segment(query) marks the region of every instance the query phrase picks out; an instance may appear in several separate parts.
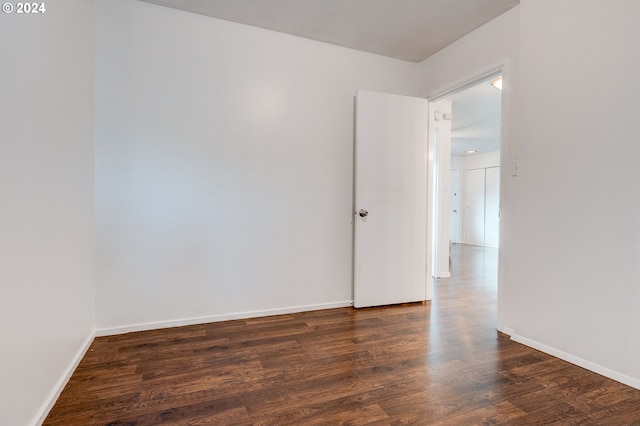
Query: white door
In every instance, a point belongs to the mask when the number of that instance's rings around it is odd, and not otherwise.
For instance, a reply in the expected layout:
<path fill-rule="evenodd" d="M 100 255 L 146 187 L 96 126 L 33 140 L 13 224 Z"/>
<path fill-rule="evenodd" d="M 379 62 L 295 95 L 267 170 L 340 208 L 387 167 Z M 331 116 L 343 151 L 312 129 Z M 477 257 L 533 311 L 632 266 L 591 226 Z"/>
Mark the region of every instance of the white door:
<path fill-rule="evenodd" d="M 460 234 L 461 224 L 460 217 L 461 219 L 460 208 L 460 177 L 459 170 L 453 168 L 450 173 L 450 203 L 449 208 L 450 212 L 449 231 L 449 237 L 452 243 L 459 243 L 461 240 Z"/>
<path fill-rule="evenodd" d="M 427 170 L 428 102 L 424 99 L 362 91 L 358 91 L 356 99 L 355 178 L 354 244 L 354 307 L 376 306 L 425 300 L 427 279 Z"/>
<path fill-rule="evenodd" d="M 500 167 L 486 168 L 485 183 L 485 245 L 489 246 L 498 247 L 499 243 L 499 205 L 500 183 Z"/>
<path fill-rule="evenodd" d="M 485 217 L 485 168 L 468 170 L 465 173 L 465 205 L 466 243 L 477 245 L 484 245 Z"/>

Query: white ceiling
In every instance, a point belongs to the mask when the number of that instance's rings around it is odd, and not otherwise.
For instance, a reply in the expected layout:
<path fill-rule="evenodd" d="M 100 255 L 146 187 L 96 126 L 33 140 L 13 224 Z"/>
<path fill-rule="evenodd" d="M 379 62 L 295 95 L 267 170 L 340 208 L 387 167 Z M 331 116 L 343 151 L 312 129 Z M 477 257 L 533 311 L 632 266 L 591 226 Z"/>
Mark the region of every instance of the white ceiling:
<path fill-rule="evenodd" d="M 408 61 L 419 62 L 518 4 L 520 0 L 141 0 L 146 2 L 285 33 Z"/>
<path fill-rule="evenodd" d="M 419 62 L 520 3 L 519 0 L 140 0 L 146 2 L 221 19 L 254 26 L 403 60 Z M 499 150 L 500 128 L 500 92 L 487 82 L 453 95 L 452 155 L 463 155 L 466 150 L 474 149 L 483 152 Z"/>
<path fill-rule="evenodd" d="M 455 94 L 450 97 L 453 103 L 452 138 L 452 155 L 465 155 L 466 150 L 476 150 L 480 153 L 496 151 L 500 149 L 501 113 L 501 91 L 492 86 L 489 81 L 487 81 Z"/>

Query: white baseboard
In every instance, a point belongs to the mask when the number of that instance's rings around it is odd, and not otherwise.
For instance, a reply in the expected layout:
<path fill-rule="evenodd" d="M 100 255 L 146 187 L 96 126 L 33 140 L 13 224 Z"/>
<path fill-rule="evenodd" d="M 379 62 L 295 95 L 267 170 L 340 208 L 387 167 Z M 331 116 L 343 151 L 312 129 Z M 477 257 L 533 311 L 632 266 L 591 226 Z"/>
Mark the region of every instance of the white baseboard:
<path fill-rule="evenodd" d="M 125 326 L 101 328 L 96 330 L 96 336 L 104 336 L 122 334 L 131 332 L 144 331 L 163 328 L 167 328 L 191 325 L 240 319 L 254 318 L 268 316 L 303 312 L 308 311 L 346 307 L 354 305 L 352 300 L 338 302 L 290 307 L 255 311 L 249 311 L 236 313 L 188 318 L 173 320 L 134 324 Z"/>
<path fill-rule="evenodd" d="M 437 277 L 438 278 L 447 278 L 451 277 L 451 276 L 450 272 L 445 272 L 443 273 L 439 273 Z"/>
<path fill-rule="evenodd" d="M 507 327 L 503 327 L 501 331 L 500 329 L 501 332 L 507 335 L 512 336 L 515 334 L 513 329 Z"/>
<path fill-rule="evenodd" d="M 511 334 L 511 339 L 517 342 L 533 348 L 571 363 L 601 375 L 619 382 L 637 389 L 640 389 L 640 380 L 626 375 L 591 362 L 536 341 L 516 334 Z"/>
<path fill-rule="evenodd" d="M 467 243 L 461 243 L 459 244 L 471 245 L 469 246 L 480 247 L 495 248 L 499 248 L 499 246 L 497 245 L 479 244 L 471 243 L 465 242 Z"/>
<path fill-rule="evenodd" d="M 82 359 L 90 347 L 96 334 L 93 331 L 87 338 L 76 353 L 62 376 L 54 387 L 49 396 L 39 411 L 34 420 L 33 425 L 42 425 L 47 416 L 55 404 L 58 398 Z"/>

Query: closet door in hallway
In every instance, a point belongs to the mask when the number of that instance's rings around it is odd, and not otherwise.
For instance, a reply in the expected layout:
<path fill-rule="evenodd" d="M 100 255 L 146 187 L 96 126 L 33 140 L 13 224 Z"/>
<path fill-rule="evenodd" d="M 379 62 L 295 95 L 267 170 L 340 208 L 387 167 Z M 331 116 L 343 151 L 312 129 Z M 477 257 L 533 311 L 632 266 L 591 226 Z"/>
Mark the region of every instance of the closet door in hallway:
<path fill-rule="evenodd" d="M 499 243 L 499 204 L 500 182 L 500 167 L 470 169 L 465 172 L 465 185 L 464 189 L 465 199 L 465 209 L 464 222 L 465 242 L 469 244 L 497 247 Z"/>
<path fill-rule="evenodd" d="M 474 169 L 465 171 L 465 227 L 466 233 L 465 238 L 465 242 L 469 244 L 480 245 L 484 245 L 484 228 L 485 202 L 484 198 L 485 186 L 485 169 Z"/>

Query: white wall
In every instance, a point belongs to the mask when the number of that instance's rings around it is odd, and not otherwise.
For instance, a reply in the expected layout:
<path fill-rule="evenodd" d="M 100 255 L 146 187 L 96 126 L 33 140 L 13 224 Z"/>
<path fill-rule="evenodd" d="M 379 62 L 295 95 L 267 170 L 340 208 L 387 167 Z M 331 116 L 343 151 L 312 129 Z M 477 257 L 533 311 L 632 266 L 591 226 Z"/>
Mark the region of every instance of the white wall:
<path fill-rule="evenodd" d="M 35 423 L 46 413 L 58 390 L 93 336 L 94 287 L 93 176 L 93 86 L 94 5 L 91 1 L 46 2 L 47 11 L 40 15 L 1 14 L 0 19 L 0 218 L 0 335 L 3 341 L 0 356 L 0 425 L 25 425 Z"/>
<path fill-rule="evenodd" d="M 418 65 L 140 2 L 110 0 L 97 2 L 96 117 L 96 215 L 98 246 L 97 298 L 97 327 L 111 332 L 145 325 L 219 319 L 275 312 L 346 305 L 351 301 L 353 98 L 357 89 L 414 94 Z"/>
<path fill-rule="evenodd" d="M 518 339 L 636 386 L 640 387 L 640 284 L 640 229 L 638 215 L 640 204 L 638 157 L 640 129 L 640 86 L 637 79 L 640 74 L 640 2 L 633 0 L 600 1 L 590 0 L 522 0 L 521 5 L 521 96 L 522 102 L 518 186 L 514 203 L 517 219 L 514 238 L 515 300 L 515 329 Z"/>
<path fill-rule="evenodd" d="M 516 158 L 518 126 L 518 66 L 520 7 L 516 7 L 457 41 L 419 64 L 419 74 L 421 95 L 429 97 L 439 96 L 472 80 L 502 68 L 504 80 L 502 104 L 503 132 L 501 136 L 501 148 L 502 162 L 507 165 Z M 508 331 L 513 327 L 512 297 L 511 288 L 514 281 L 510 271 L 511 253 L 511 240 L 512 206 L 511 202 L 514 180 L 508 173 L 508 168 L 502 166 L 501 211 L 501 228 L 504 232 L 500 237 L 499 280 L 501 284 L 498 290 L 498 329 Z"/>

